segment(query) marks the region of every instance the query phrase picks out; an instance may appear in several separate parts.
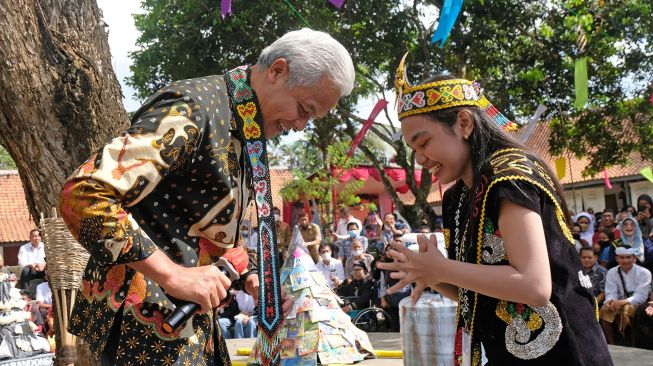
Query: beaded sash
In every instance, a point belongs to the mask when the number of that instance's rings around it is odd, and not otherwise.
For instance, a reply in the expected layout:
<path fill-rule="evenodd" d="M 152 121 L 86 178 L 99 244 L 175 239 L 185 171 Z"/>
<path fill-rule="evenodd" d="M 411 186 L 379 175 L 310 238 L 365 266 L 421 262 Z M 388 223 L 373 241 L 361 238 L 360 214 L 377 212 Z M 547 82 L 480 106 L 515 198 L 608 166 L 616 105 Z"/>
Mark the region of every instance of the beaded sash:
<path fill-rule="evenodd" d="M 258 304 L 260 311 L 258 326 L 262 333 L 261 342 L 261 360 L 264 365 L 279 365 L 280 361 L 278 332 L 283 319 L 280 290 L 280 283 L 277 268 L 277 243 L 274 217 L 271 212 L 273 204 L 270 189 L 270 179 L 266 147 L 266 142 L 263 131 L 264 123 L 256 94 L 249 84 L 250 66 L 240 66 L 228 72 L 225 76 L 225 80 L 230 98 L 232 114 L 245 143 L 249 166 L 252 173 L 258 224 L 258 237 L 257 250 L 259 270 L 259 295 Z"/>

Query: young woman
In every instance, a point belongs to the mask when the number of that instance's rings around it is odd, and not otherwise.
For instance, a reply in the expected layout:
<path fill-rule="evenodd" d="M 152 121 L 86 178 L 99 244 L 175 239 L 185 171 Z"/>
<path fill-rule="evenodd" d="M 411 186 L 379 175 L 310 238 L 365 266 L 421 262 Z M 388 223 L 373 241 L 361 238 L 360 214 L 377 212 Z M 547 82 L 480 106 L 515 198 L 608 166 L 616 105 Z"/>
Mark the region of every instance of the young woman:
<path fill-rule="evenodd" d="M 449 258 L 443 257 L 437 249 L 434 237 L 420 239 L 420 253 L 414 253 L 398 245 L 392 253 L 395 263 L 378 264 L 383 269 L 398 271 L 392 276 L 401 280 L 388 291 L 416 282 L 413 301 L 427 285 L 459 303 L 455 351 L 455 365 L 481 365 L 481 344 L 491 365 L 611 365 L 612 361 L 597 319 L 595 300 L 589 291 L 592 283 L 581 272 L 581 266 L 568 225 L 568 219 L 560 186 L 545 163 L 504 132 L 496 122 L 506 121 L 470 81 L 441 75 L 421 85 L 410 86 L 403 77 L 403 60 L 398 72 L 399 114 L 404 140 L 414 149 L 417 162 L 435 175 L 442 184 L 456 182 L 445 194 L 443 205 L 446 245 Z"/>
<path fill-rule="evenodd" d="M 644 261 L 645 248 L 644 241 L 637 220 L 632 217 L 628 217 L 618 223 L 617 227 L 621 234 L 620 238 L 612 241 L 610 245 L 601 250 L 601 254 L 599 259 L 599 263 L 608 269 L 615 267 L 618 265 L 616 258 L 616 248 L 624 246 L 628 248 L 633 248 L 635 257 L 640 264 Z"/>
<path fill-rule="evenodd" d="M 594 229 L 594 225 L 593 216 L 586 212 L 582 212 L 575 216 L 576 221 L 581 227 L 581 238 L 588 242 L 590 245 L 593 243 Z"/>

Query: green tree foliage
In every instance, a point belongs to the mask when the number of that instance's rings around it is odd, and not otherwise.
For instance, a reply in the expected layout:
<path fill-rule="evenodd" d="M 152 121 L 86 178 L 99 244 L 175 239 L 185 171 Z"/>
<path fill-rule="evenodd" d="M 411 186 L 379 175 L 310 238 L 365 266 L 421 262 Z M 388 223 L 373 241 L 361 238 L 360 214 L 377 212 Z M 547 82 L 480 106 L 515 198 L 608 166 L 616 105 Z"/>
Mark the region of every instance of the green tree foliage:
<path fill-rule="evenodd" d="M 16 165 L 15 163 L 9 154 L 5 149 L 4 147 L 0 146 L 0 170 L 12 170 L 16 169 Z"/>
<path fill-rule="evenodd" d="M 653 135 L 653 109 L 647 99 L 653 91 L 653 3 L 649 0 L 562 0 L 540 1 L 500 0 L 488 2 L 477 0 L 466 1 L 448 40 L 443 49 L 430 44 L 442 1 L 383 1 L 365 0 L 347 1 L 340 11 L 326 1 L 288 0 L 313 28 L 329 32 L 351 52 L 357 71 L 357 85 L 352 96 L 341 101 L 333 114 L 309 127 L 309 142 L 326 158 L 325 146 L 338 139 L 353 138 L 365 116 L 358 116 L 353 108 L 363 97 L 392 99 L 384 94 L 392 89 L 395 68 L 404 52 L 411 51 L 409 62 L 409 80 L 422 80 L 436 73 L 449 73 L 480 81 L 486 95 L 510 118 L 523 122 L 541 102 L 553 110 L 551 149 L 556 155 L 567 149 L 578 155 L 588 155 L 593 163 L 586 174 L 616 163 L 626 163 L 631 152 L 639 151 L 645 159 L 652 159 L 650 140 Z M 134 52 L 131 83 L 143 98 L 171 80 L 221 73 L 236 65 L 255 62 L 261 49 L 288 31 L 304 27 L 304 23 L 284 1 L 233 1 L 233 16 L 221 19 L 218 1 L 180 0 L 143 0 L 144 15 L 136 15 L 136 26 L 143 33 L 139 39 L 141 50 Z M 407 170 L 409 188 L 418 200 L 415 208 L 404 208 L 383 172 L 384 184 L 400 211 L 408 218 L 431 213 L 426 198 L 431 186 L 429 172 L 423 172 L 421 187 L 412 179 L 415 166 L 414 157 L 402 141 L 391 141 L 398 126 L 376 126 L 370 131 L 394 149 L 396 163 Z M 582 110 L 574 110 L 574 59 L 589 57 L 589 104 Z M 359 150 L 379 169 L 384 162 L 364 142 Z"/>
<path fill-rule="evenodd" d="M 331 173 L 330 169 L 318 169 L 311 175 L 306 175 L 306 170 L 298 169 L 293 169 L 294 180 L 288 183 L 280 192 L 283 198 L 288 201 L 307 200 L 316 202 L 321 216 L 322 222 L 332 222 L 333 212 L 333 187 L 340 183 L 342 172 Z M 342 170 L 349 169 L 356 165 L 356 159 L 346 159 L 346 155 L 350 145 L 348 142 L 336 142 L 327 147 L 327 154 L 330 158 L 333 165 L 338 167 Z M 358 205 L 361 201 L 357 194 L 365 183 L 365 180 L 351 180 L 344 185 L 343 190 L 337 194 L 336 199 L 337 206 L 345 206 L 349 207 Z M 301 146 L 301 141 L 297 141 L 300 142 L 295 146 Z"/>

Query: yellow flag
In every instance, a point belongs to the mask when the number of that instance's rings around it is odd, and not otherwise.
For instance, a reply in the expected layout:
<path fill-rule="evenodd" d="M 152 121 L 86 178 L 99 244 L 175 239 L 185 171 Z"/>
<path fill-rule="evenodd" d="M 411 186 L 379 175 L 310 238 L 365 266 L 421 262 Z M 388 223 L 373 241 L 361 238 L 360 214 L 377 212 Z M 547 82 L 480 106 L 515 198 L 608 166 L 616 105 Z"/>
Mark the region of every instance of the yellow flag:
<path fill-rule="evenodd" d="M 566 172 L 566 158 L 562 157 L 555 160 L 556 172 L 558 180 L 562 180 L 565 176 Z"/>

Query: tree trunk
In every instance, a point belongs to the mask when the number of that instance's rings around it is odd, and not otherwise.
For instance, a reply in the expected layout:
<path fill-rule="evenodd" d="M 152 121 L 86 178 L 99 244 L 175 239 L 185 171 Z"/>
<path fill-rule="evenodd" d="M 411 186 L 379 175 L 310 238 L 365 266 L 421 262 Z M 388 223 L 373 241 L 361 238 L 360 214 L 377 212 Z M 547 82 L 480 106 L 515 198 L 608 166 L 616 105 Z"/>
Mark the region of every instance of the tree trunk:
<path fill-rule="evenodd" d="M 119 131 L 126 129 L 129 123 L 128 117 L 122 105 L 120 88 L 112 69 L 105 24 L 95 0 L 0 0 L 0 49 L 0 91 L 0 142 L 9 152 L 16 164 L 26 192 L 27 201 L 33 217 L 38 218 L 40 212 L 50 212 L 51 207 L 57 205 L 60 189 L 66 177 L 98 148 Z"/>
<path fill-rule="evenodd" d="M 58 196 L 65 178 L 95 150 L 129 125 L 129 119 L 122 105 L 120 88 L 112 68 L 107 34 L 100 10 L 94 0 L 0 0 L 0 92 L 0 145 L 4 146 L 16 163 L 25 191 L 32 217 L 38 218 L 40 212 L 49 213 L 52 206 L 58 206 Z M 94 364 L 89 360 L 78 359 L 78 364 Z M 62 358 L 58 351 L 58 364 Z"/>

